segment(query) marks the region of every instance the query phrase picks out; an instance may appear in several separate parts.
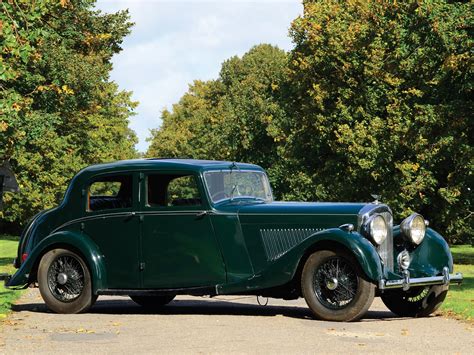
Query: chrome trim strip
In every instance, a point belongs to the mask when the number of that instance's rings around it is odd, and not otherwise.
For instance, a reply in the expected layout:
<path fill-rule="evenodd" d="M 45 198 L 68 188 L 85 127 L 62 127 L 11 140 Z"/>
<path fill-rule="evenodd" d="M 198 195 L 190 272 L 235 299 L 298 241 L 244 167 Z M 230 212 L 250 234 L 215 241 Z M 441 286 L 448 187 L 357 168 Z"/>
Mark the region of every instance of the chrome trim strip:
<path fill-rule="evenodd" d="M 442 276 L 425 277 L 419 278 L 410 278 L 408 272 L 403 279 L 394 280 L 390 280 L 380 279 L 378 287 L 381 290 L 400 288 L 407 290 L 411 287 L 418 286 L 441 285 L 459 284 L 462 283 L 463 277 L 462 273 L 450 274 L 448 273 L 444 273 Z"/>
<path fill-rule="evenodd" d="M 268 215 L 272 216 L 276 215 L 295 216 L 293 215 L 300 216 L 300 215 L 315 216 L 354 216 L 354 214 L 326 214 L 315 212 L 313 213 L 239 213 L 239 215 L 247 216 L 254 215 L 260 216 L 261 215 Z"/>
<path fill-rule="evenodd" d="M 109 218 L 134 216 L 139 215 L 197 215 L 205 210 L 188 210 L 178 211 L 174 211 L 131 211 L 111 213 L 92 215 L 87 216 L 68 221 L 53 230 L 50 234 L 52 234 L 58 231 L 67 226 L 77 223 L 98 219 Z"/>

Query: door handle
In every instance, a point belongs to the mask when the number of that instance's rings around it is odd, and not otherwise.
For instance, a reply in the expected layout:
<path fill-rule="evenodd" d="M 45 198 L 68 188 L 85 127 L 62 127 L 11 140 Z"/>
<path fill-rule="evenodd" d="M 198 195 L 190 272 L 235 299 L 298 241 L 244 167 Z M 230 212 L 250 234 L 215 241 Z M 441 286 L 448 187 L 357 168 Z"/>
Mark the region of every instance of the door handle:
<path fill-rule="evenodd" d="M 208 211 L 202 211 L 196 214 L 196 218 L 198 219 L 202 218 L 207 215 L 211 213 Z"/>
<path fill-rule="evenodd" d="M 136 214 L 136 212 L 129 212 L 128 214 L 127 212 L 126 220 L 129 220 L 133 218 Z"/>

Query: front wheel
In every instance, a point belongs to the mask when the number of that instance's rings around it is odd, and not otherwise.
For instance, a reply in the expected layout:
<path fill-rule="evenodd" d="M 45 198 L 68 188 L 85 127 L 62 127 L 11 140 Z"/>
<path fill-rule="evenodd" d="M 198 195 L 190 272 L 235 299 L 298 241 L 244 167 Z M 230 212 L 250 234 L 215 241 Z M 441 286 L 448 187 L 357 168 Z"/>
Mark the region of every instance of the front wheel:
<path fill-rule="evenodd" d="M 41 259 L 38 271 L 38 282 L 41 295 L 47 306 L 53 311 L 59 313 L 78 313 L 87 311 L 93 304 L 97 298 L 92 292 L 92 288 L 91 277 L 87 265 L 81 257 L 72 251 L 65 249 L 53 249 L 45 254 Z"/>
<path fill-rule="evenodd" d="M 435 286 L 418 287 L 414 287 L 406 291 L 399 290 L 391 291 L 387 291 L 381 296 L 382 300 L 389 310 L 401 317 L 425 317 L 436 311 L 441 305 L 446 297 L 448 290 L 448 286 L 442 285 L 433 285 Z"/>
<path fill-rule="evenodd" d="M 304 266 L 301 279 L 301 284 L 303 296 L 312 312 L 317 319 L 332 321 L 354 321 L 360 319 L 366 312 L 372 303 L 375 292 L 375 286 L 366 279 L 364 274 L 356 260 L 349 254 L 342 251 L 322 250 L 314 253 L 308 258 Z"/>

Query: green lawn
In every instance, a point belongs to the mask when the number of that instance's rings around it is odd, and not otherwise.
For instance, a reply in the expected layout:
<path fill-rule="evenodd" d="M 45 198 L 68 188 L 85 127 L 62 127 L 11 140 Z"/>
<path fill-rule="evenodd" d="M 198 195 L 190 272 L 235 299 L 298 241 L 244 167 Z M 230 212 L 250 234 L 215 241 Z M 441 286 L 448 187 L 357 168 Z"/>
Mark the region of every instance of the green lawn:
<path fill-rule="evenodd" d="M 0 235 L 0 273 L 7 273 L 12 274 L 16 269 L 13 267 L 12 262 L 16 255 L 18 242 L 18 237 L 11 236 L 5 235 Z M 4 318 L 6 314 L 9 310 L 12 303 L 14 301 L 21 295 L 21 291 L 16 291 L 5 289 L 3 281 L 0 281 L 0 319 Z"/>
<path fill-rule="evenodd" d="M 441 308 L 443 313 L 464 319 L 474 321 L 474 246 L 463 245 L 461 246 L 454 246 L 450 248 L 452 252 L 455 265 L 454 268 L 454 272 L 462 272 L 464 279 L 461 286 L 451 286 L 446 299 Z"/>

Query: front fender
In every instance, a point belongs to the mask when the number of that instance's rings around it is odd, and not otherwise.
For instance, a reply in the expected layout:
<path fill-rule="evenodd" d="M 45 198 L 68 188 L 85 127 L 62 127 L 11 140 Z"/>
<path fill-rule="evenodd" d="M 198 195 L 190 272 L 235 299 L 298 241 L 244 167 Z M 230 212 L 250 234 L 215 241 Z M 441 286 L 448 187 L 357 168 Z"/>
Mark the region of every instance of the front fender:
<path fill-rule="evenodd" d="M 434 230 L 430 228 L 427 228 L 425 236 L 421 244 L 415 247 L 409 248 L 411 261 L 409 269 L 411 277 L 426 277 L 442 275 L 444 267 L 448 267 L 451 274 L 453 271 L 453 259 L 448 244 L 442 236 Z M 394 240 L 396 244 L 400 244 L 399 239 L 402 238 L 399 226 L 394 227 Z M 397 246 L 396 252 L 398 253 L 407 247 L 402 242 L 402 246 Z"/>
<path fill-rule="evenodd" d="M 48 251 L 56 247 L 61 248 L 71 248 L 76 250 L 81 253 L 89 267 L 89 270 L 91 274 L 93 291 L 94 295 L 100 289 L 106 288 L 106 270 L 103 257 L 98 247 L 87 235 L 69 231 L 62 231 L 53 234 L 43 239 L 31 252 L 18 270 L 6 284 L 7 287 L 26 286 L 31 282 L 30 275 L 33 270 L 38 266 L 42 256 Z"/>
<path fill-rule="evenodd" d="M 297 269 L 303 257 L 307 256 L 309 252 L 317 248 L 324 243 L 329 243 L 342 246 L 350 252 L 356 259 L 369 280 L 376 282 L 383 277 L 383 273 L 380 258 L 374 246 L 365 238 L 356 232 L 347 232 L 337 228 L 332 228 L 312 235 L 282 258 L 281 262 L 291 264 L 292 276 L 296 273 Z"/>
<path fill-rule="evenodd" d="M 251 279 L 232 284 L 222 285 L 218 288 L 218 293 L 229 293 L 245 290 L 249 291 L 259 289 L 269 288 L 285 284 L 294 278 L 300 266 L 311 252 L 319 247 L 326 247 L 324 243 L 345 248 L 356 258 L 367 277 L 370 281 L 377 282 L 383 277 L 383 273 L 380 258 L 374 246 L 366 239 L 356 232 L 347 232 L 337 228 L 333 228 L 318 232 L 310 236 L 269 265 L 265 269 L 262 273 L 255 275 Z"/>

